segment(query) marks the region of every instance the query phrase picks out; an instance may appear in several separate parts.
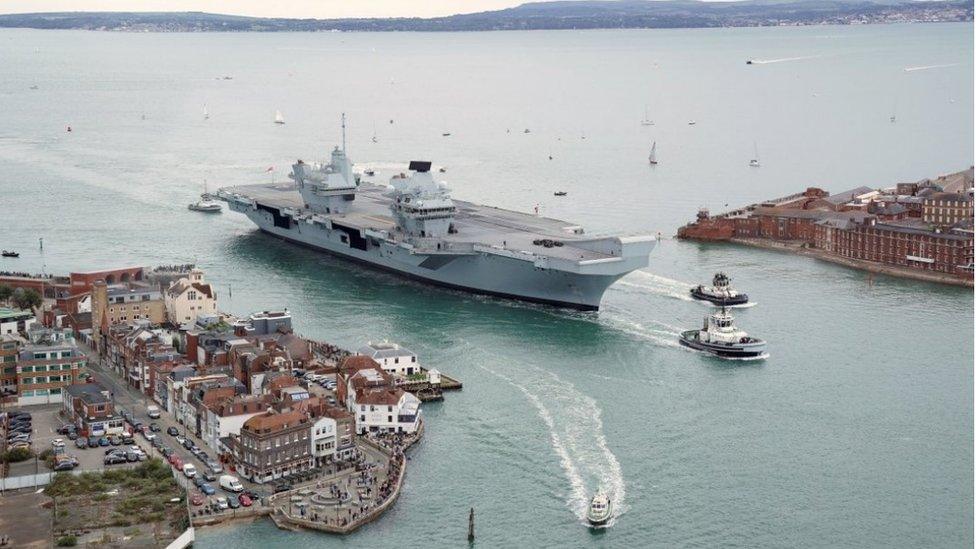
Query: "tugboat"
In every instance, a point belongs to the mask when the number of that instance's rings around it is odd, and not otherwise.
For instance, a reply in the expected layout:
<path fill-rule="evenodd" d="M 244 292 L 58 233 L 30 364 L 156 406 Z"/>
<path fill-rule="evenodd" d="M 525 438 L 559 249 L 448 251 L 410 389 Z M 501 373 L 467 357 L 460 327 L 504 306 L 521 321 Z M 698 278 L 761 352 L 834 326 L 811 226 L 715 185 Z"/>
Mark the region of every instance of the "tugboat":
<path fill-rule="evenodd" d="M 566 191 L 556 191 L 555 193 L 554 191 L 554 196 L 560 197 L 568 195 Z"/>
<path fill-rule="evenodd" d="M 363 174 L 369 177 L 375 176 L 375 171 L 371 169 L 366 169 Z"/>
<path fill-rule="evenodd" d="M 748 294 L 740 293 L 731 288 L 731 278 L 722 271 L 714 275 L 711 288 L 700 285 L 690 290 L 691 296 L 695 299 L 708 301 L 717 306 L 726 307 L 734 305 L 741 305 L 748 302 Z"/>
<path fill-rule="evenodd" d="M 220 213 L 222 210 L 222 205 L 212 200 L 213 196 L 208 191 L 206 181 L 204 183 L 204 191 L 201 195 L 201 200 L 188 205 L 188 209 L 195 211 L 206 213 Z"/>
<path fill-rule="evenodd" d="M 723 306 L 721 310 L 705 317 L 702 329 L 685 331 L 680 334 L 679 339 L 680 344 L 693 349 L 704 351 L 723 358 L 755 358 L 765 356 L 766 342 L 760 339 L 752 337 L 734 326 L 734 319 Z"/>
<path fill-rule="evenodd" d="M 612 516 L 613 512 L 612 504 L 608 496 L 601 491 L 596 494 L 592 499 L 587 514 L 587 520 L 591 526 L 602 526 L 606 524 Z"/>
<path fill-rule="evenodd" d="M 14 251 L 2 250 L 2 254 L 1 252 L 2 257 L 9 257 L 14 258 L 19 257 L 19 253 Z"/>

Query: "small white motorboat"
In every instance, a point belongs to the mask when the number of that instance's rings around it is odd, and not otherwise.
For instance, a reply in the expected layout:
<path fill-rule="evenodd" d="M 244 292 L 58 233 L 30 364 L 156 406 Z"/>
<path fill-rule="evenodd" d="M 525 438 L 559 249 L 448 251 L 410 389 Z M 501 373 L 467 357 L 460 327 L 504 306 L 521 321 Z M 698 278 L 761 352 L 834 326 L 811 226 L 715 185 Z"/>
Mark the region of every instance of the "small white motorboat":
<path fill-rule="evenodd" d="M 609 521 L 613 513 L 613 507 L 609 497 L 602 491 L 596 494 L 592 499 L 587 512 L 587 520 L 591 526 L 603 526 Z"/>
<path fill-rule="evenodd" d="M 208 213 L 221 213 L 222 207 L 219 203 L 208 200 L 200 200 L 199 202 L 188 204 L 188 209 L 199 212 Z"/>

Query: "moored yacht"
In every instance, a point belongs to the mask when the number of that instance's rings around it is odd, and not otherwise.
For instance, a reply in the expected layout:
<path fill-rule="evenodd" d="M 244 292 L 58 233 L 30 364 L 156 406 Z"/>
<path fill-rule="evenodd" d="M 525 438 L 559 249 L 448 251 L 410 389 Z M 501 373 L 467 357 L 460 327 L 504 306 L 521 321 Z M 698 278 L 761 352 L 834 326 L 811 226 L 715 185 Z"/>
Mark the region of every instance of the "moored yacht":
<path fill-rule="evenodd" d="M 710 353 L 723 358 L 765 358 L 766 342 L 760 339 L 752 337 L 743 331 L 734 326 L 734 318 L 724 307 L 719 311 L 705 317 L 702 328 L 682 332 L 679 337 L 680 344 L 690 348 Z"/>
<path fill-rule="evenodd" d="M 591 500 L 587 513 L 587 520 L 591 526 L 601 526 L 606 524 L 612 516 L 613 512 L 613 507 L 609 497 L 604 492 L 600 491 Z"/>
<path fill-rule="evenodd" d="M 748 302 L 748 295 L 743 293 L 738 292 L 731 287 L 731 278 L 722 271 L 714 275 L 711 288 L 700 285 L 690 290 L 691 296 L 695 299 L 704 301 L 708 301 L 716 305 L 724 307 L 735 305 L 742 305 Z"/>

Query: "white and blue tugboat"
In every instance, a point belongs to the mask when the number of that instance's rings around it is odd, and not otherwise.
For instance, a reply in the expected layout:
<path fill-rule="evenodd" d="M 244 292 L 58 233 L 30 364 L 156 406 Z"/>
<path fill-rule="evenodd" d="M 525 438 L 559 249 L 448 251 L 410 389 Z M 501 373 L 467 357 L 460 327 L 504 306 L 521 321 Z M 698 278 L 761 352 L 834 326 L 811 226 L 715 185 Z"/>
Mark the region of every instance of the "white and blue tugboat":
<path fill-rule="evenodd" d="M 690 330 L 682 332 L 679 337 L 680 343 L 686 347 L 710 353 L 723 358 L 766 358 L 766 342 L 760 339 L 752 337 L 745 332 L 735 327 L 733 317 L 724 307 L 719 311 L 704 317 L 703 328 L 696 330 Z"/>
<path fill-rule="evenodd" d="M 690 290 L 691 296 L 695 299 L 704 301 L 708 301 L 717 306 L 726 307 L 736 305 L 742 305 L 748 303 L 748 295 L 743 293 L 739 293 L 731 287 L 731 278 L 722 271 L 714 275 L 711 288 L 700 285 Z"/>
<path fill-rule="evenodd" d="M 587 512 L 587 520 L 591 526 L 605 526 L 612 516 L 613 512 L 613 507 L 609 497 L 604 492 L 599 491 L 592 499 Z"/>

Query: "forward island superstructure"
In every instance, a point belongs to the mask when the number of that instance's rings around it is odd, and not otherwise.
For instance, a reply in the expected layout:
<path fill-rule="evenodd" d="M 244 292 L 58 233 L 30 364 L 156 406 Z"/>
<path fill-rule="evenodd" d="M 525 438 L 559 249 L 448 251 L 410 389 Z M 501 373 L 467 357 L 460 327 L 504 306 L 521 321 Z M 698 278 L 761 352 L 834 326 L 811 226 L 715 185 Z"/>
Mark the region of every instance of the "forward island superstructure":
<path fill-rule="evenodd" d="M 590 237 L 578 226 L 554 219 L 454 200 L 444 184 L 433 180 L 430 161 L 411 161 L 408 172 L 393 176 L 388 187 L 360 181 L 343 147 L 333 149 L 329 164 L 306 163 L 299 159 L 292 167 L 291 181 L 285 183 L 229 187 L 219 190 L 216 197 L 227 202 L 231 210 L 246 214 L 263 232 L 392 272 L 442 286 L 484 294 L 586 310 L 597 310 L 605 290 L 623 275 L 648 265 L 649 255 L 656 242 L 655 237 Z"/>

